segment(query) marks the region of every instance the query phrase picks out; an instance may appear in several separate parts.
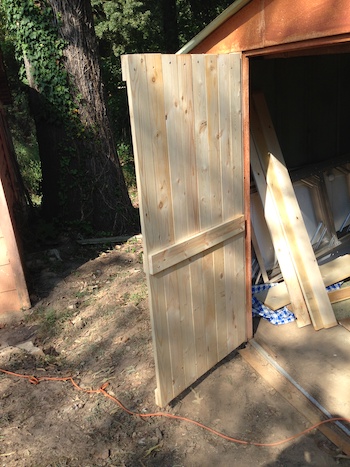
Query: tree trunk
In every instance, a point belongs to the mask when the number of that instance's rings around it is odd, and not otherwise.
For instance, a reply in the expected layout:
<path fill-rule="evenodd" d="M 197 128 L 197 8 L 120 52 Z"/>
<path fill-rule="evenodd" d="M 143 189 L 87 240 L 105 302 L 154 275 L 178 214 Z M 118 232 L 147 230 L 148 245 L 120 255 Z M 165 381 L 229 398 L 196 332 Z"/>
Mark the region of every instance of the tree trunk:
<path fill-rule="evenodd" d="M 66 209 L 65 218 L 91 222 L 95 229 L 109 231 L 118 234 L 124 233 L 134 227 L 135 213 L 132 207 L 119 161 L 116 152 L 105 102 L 92 15 L 90 0 L 48 0 L 56 16 L 60 34 L 67 44 L 64 52 L 66 69 L 69 77 L 71 94 L 76 106 L 81 126 L 79 135 L 72 135 L 73 148 L 66 148 L 67 159 L 66 164 L 68 169 L 64 175 L 62 195 L 68 197 L 65 201 Z"/>

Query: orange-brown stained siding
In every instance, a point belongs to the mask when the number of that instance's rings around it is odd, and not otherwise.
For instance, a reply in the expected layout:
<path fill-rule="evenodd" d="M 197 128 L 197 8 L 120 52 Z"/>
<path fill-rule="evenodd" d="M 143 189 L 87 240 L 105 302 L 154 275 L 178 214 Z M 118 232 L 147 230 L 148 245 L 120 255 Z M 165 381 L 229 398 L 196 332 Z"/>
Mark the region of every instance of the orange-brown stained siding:
<path fill-rule="evenodd" d="M 16 201 L 16 183 L 14 170 L 11 164 L 8 135 L 6 131 L 6 123 L 1 107 L 0 109 L 0 324 L 17 316 L 20 317 L 21 308 L 30 308 L 30 302 L 23 271 L 19 249 L 19 245 L 16 240 L 16 236 L 15 225 L 11 214 Z"/>
<path fill-rule="evenodd" d="M 253 0 L 236 13 L 193 49 L 190 53 L 227 53 L 239 51 L 247 51 L 277 45 L 324 37 L 344 35 L 346 39 L 350 40 L 350 0 L 344 0 L 257 0 Z"/>

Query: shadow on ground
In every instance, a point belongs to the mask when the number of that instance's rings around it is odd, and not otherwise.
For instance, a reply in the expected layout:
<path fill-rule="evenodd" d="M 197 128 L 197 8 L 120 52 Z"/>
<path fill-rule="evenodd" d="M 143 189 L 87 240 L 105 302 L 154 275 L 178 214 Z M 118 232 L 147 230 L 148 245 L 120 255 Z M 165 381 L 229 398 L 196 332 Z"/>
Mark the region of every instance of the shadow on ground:
<path fill-rule="evenodd" d="M 70 382 L 46 381 L 34 384 L 20 378 L 3 374 L 0 378 L 0 424 L 2 440 L 0 455 L 4 465 L 9 467 L 66 466 L 161 466 L 165 467 L 228 466 L 297 466 L 315 465 L 329 467 L 346 464 L 347 460 L 335 458 L 325 439 L 318 432 L 276 448 L 257 447 L 229 442 L 191 424 L 157 417 L 141 418 L 127 414 L 113 401 L 100 394 L 88 393 L 89 389 L 97 389 L 107 383 L 107 393 L 120 399 L 127 408 L 138 413 L 159 412 L 154 402 L 155 374 L 146 286 L 142 263 L 142 244 L 140 238 L 132 238 L 125 244 L 99 248 L 83 247 L 57 248 L 59 255 L 30 257 L 31 290 L 35 303 L 32 309 L 24 313 L 22 323 L 0 329 L 0 365 L 2 369 L 38 377 L 72 375 L 77 383 L 88 391 L 78 391 Z M 164 410 L 196 420 L 238 439 L 265 443 L 283 439 L 305 429 L 307 423 L 234 352 Z M 18 348 L 21 342 L 31 342 L 36 351 Z"/>

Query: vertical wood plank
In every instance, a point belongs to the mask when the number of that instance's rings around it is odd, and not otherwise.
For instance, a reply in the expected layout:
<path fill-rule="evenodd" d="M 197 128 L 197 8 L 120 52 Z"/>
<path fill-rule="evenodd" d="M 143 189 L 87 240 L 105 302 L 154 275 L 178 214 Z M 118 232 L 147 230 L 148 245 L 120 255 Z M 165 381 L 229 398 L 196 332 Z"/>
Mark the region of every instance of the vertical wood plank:
<path fill-rule="evenodd" d="M 218 225 L 222 219 L 221 201 L 219 143 L 218 94 L 218 81 L 217 56 L 209 56 L 205 56 L 205 79 L 207 110 L 208 134 L 208 173 L 209 177 L 208 184 L 209 204 L 210 208 L 205 212 L 206 217 L 202 216 L 201 225 Z M 206 278 L 207 288 L 205 295 L 205 301 L 207 348 L 208 365 L 211 367 L 218 361 L 217 346 L 217 308 L 219 296 L 217 277 L 221 251 L 215 249 L 212 254 L 205 255 L 204 260 L 204 277 Z"/>
<path fill-rule="evenodd" d="M 249 164 L 244 159 L 244 154 L 242 150 L 244 133 L 243 131 L 242 112 L 243 107 L 242 84 L 242 65 L 237 56 L 231 54 L 230 61 L 230 81 L 229 85 L 231 94 L 231 116 L 230 133 L 231 149 L 232 197 L 225 197 L 234 204 L 231 208 L 234 214 L 237 212 L 245 212 L 245 216 L 249 216 L 249 210 L 245 206 L 245 201 L 249 203 L 249 199 L 245 200 L 244 186 L 250 187 L 249 168 Z M 229 329 L 233 329 L 233 342 L 230 343 L 230 349 L 237 346 L 242 339 L 242 329 L 246 329 L 246 336 L 252 332 L 251 294 L 251 261 L 246 264 L 246 255 L 247 251 L 245 243 L 249 233 L 249 224 L 246 219 L 246 237 L 242 235 L 236 238 L 229 247 L 233 250 L 231 254 L 232 258 L 228 263 L 231 270 L 230 275 L 233 275 L 233 295 L 234 305 L 231 312 L 232 316 L 229 325 Z M 250 258 L 250 242 L 249 240 L 248 251 Z M 229 213 L 230 206 L 226 206 Z M 237 157 L 239 153 L 242 157 Z M 245 313 L 240 312 L 245 309 Z M 246 171 L 248 166 L 248 174 Z M 247 278 L 245 275 L 247 271 Z"/>
<path fill-rule="evenodd" d="M 243 171 L 244 213 L 246 220 L 245 251 L 245 278 L 246 300 L 245 306 L 246 308 L 246 338 L 249 339 L 253 337 L 253 320 L 251 311 L 252 295 L 252 291 L 251 287 L 252 281 L 252 273 L 251 234 L 250 191 L 250 119 L 249 115 L 250 99 L 250 67 L 249 58 L 243 53 L 241 64 L 241 77 L 242 109 L 242 121 Z"/>
<path fill-rule="evenodd" d="M 196 155 L 194 143 L 194 128 L 192 78 L 192 69 L 191 56 L 181 56 L 163 55 L 162 61 L 164 81 L 169 88 L 165 95 L 166 122 L 168 138 L 168 149 L 174 220 L 174 240 L 179 241 L 190 236 L 198 230 L 198 208 L 196 182 Z M 174 339 L 182 343 L 182 363 L 183 380 L 188 384 L 194 380 L 196 373 L 196 357 L 193 319 L 190 264 L 176 268 L 176 276 L 178 284 L 178 293 L 179 319 L 177 323 L 173 322 L 171 327 Z M 180 371 L 179 365 L 176 371 Z"/>
<path fill-rule="evenodd" d="M 205 283 L 204 283 L 202 271 L 203 271 L 203 255 L 199 254 L 190 262 L 191 276 L 192 304 L 193 322 L 193 329 L 196 357 L 195 355 L 196 375 L 203 375 L 208 369 L 207 362 L 206 339 L 205 327 L 204 304 Z"/>
<path fill-rule="evenodd" d="M 167 139 L 165 119 L 162 65 L 160 55 L 132 55 L 122 57 L 123 74 L 128 83 L 128 99 L 130 103 L 130 113 L 135 161 L 140 203 L 141 222 L 144 241 L 144 257 L 146 274 L 148 267 L 147 263 L 148 253 L 159 245 L 169 244 L 174 240 L 172 206 L 169 167 L 167 149 Z M 162 276 L 150 279 L 147 273 L 153 339 L 157 381 L 156 400 L 162 406 L 162 399 L 173 397 L 171 357 L 169 342 L 168 319 L 166 311 L 165 285 Z"/>
<path fill-rule="evenodd" d="M 164 274 L 164 294 L 166 298 L 165 302 L 167 323 L 167 332 L 162 335 L 167 337 L 170 350 L 169 366 L 168 371 L 171 372 L 172 398 L 181 391 L 185 386 L 184 366 L 183 355 L 183 340 L 181 322 L 180 299 L 180 289 L 175 265 L 173 269 L 173 273 Z M 169 394 L 164 392 L 164 383 L 162 379 L 159 383 L 159 390 L 164 394 Z M 168 372 L 168 376 L 164 373 L 164 378 L 170 376 Z"/>
<path fill-rule="evenodd" d="M 194 121 L 194 138 L 196 151 L 197 183 L 197 194 L 199 225 L 199 230 L 204 230 L 208 224 L 208 220 L 210 213 L 210 188 L 209 157 L 208 134 L 208 122 L 206 88 L 205 61 L 205 55 L 197 55 L 192 57 L 193 91 Z M 208 307 L 212 306 L 210 295 L 208 296 L 208 289 L 210 286 L 210 279 L 207 272 L 213 267 L 212 256 L 210 253 L 198 255 L 196 259 L 191 265 L 191 272 L 193 295 L 194 330 L 195 334 L 197 368 L 198 374 L 203 374 L 208 368 L 208 358 L 207 333 L 206 329 L 207 321 Z"/>
<path fill-rule="evenodd" d="M 218 102 L 218 122 L 217 135 L 220 165 L 216 183 L 220 184 L 221 218 L 223 221 L 227 220 L 241 202 L 241 198 L 234 199 L 235 182 L 234 184 L 234 144 L 232 126 L 234 122 L 235 109 L 231 107 L 233 106 L 231 98 L 233 92 L 231 79 L 234 72 L 231 61 L 226 59 L 219 55 L 217 58 Z M 233 336 L 235 329 L 232 325 L 230 317 L 233 311 L 233 301 L 231 305 L 226 295 L 231 295 L 229 291 L 233 286 L 233 280 L 231 268 L 232 264 L 229 252 L 233 247 L 235 240 L 232 240 L 225 243 L 214 255 L 215 265 L 216 311 L 217 340 L 218 354 L 218 358 L 221 359 L 233 348 L 229 347 L 229 336 Z M 242 212 L 242 208 L 238 211 Z"/>
<path fill-rule="evenodd" d="M 307 233 L 300 209 L 295 196 L 291 182 L 287 184 L 283 182 L 283 187 L 275 181 L 290 179 L 286 167 L 272 153 L 269 158 L 269 165 L 267 181 L 273 188 L 275 197 L 278 202 L 279 208 L 279 214 L 282 220 L 285 234 L 288 240 L 292 256 L 299 278 L 302 290 L 308 306 L 309 313 L 315 329 L 329 328 L 338 325 L 324 285 L 319 267 Z"/>

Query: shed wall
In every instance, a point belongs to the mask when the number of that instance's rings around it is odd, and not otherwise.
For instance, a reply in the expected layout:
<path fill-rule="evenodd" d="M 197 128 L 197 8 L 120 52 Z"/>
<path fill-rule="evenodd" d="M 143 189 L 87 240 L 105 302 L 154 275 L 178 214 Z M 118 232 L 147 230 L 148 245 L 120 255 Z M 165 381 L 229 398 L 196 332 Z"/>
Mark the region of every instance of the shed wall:
<path fill-rule="evenodd" d="M 293 0 L 253 0 L 231 17 L 194 48 L 190 53 L 226 53 L 259 49 L 284 44 L 333 36 L 333 42 L 342 43 L 350 40 L 350 0 L 337 0 L 336 7 L 332 1 L 326 0 Z"/>
<path fill-rule="evenodd" d="M 15 221 L 15 212 L 17 208 L 20 208 L 21 202 L 19 179 L 11 150 L 11 144 L 4 112 L 0 106 L 0 322 L 10 321 L 20 316 L 19 312 L 23 309 L 30 307 L 30 302 L 23 270 L 18 237 Z"/>

